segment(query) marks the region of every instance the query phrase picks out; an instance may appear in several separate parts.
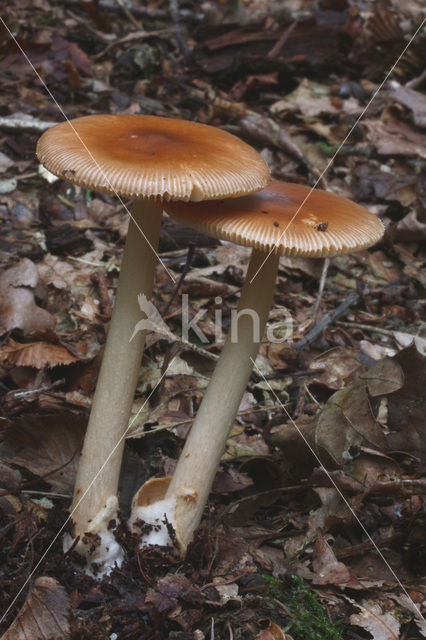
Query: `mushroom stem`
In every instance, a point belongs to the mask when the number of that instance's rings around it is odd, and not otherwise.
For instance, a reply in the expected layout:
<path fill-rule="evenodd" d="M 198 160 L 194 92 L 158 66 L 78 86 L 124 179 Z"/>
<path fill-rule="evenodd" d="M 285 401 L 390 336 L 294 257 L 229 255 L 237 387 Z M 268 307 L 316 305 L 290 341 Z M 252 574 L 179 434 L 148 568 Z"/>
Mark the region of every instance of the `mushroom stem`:
<path fill-rule="evenodd" d="M 272 303 L 279 260 L 279 255 L 275 252 L 268 257 L 268 250 L 253 249 L 252 256 L 236 313 L 232 319 L 230 331 L 186 442 L 173 477 L 162 500 L 154 503 L 143 486 L 135 497 L 130 525 L 135 532 L 146 522 L 155 526 L 142 540 L 142 544 L 174 544 L 183 556 L 200 521 L 232 425 L 248 382 L 265 328 L 270 307 Z M 173 540 L 169 539 L 165 525 L 167 521 L 173 525 L 177 537 Z M 263 263 L 261 271 L 257 272 Z"/>
<path fill-rule="evenodd" d="M 117 519 L 118 503 L 117 494 L 120 469 L 124 445 L 124 435 L 127 430 L 145 343 L 145 331 L 138 331 L 130 342 L 136 326 L 143 316 L 138 303 L 138 293 L 151 299 L 162 214 L 162 204 L 155 200 L 135 200 L 121 266 L 115 303 L 89 421 L 77 473 L 72 510 L 75 537 L 80 537 L 77 550 L 99 566 L 105 565 L 104 571 L 121 562 L 122 552 L 111 531 L 111 520 Z M 68 539 L 65 544 L 72 542 Z"/>

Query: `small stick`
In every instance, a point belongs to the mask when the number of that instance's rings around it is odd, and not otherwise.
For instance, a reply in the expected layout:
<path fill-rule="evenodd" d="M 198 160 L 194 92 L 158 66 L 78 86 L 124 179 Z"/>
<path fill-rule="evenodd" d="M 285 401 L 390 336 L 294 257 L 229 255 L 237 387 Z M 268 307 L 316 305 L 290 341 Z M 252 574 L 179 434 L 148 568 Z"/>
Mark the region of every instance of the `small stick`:
<path fill-rule="evenodd" d="M 353 322 L 341 321 L 337 321 L 336 324 L 346 327 L 358 328 L 358 329 L 377 333 L 389 336 L 394 338 L 394 331 L 389 330 L 378 327 L 375 327 L 371 325 L 364 324 Z M 413 338 L 417 337 L 412 333 Z"/>
<path fill-rule="evenodd" d="M 116 0 L 121 9 L 126 16 L 133 25 L 138 29 L 142 28 L 141 27 L 140 23 L 136 20 L 127 6 L 123 0 Z"/>
<path fill-rule="evenodd" d="M 317 339 L 324 329 L 347 311 L 349 307 L 356 303 L 360 298 L 359 294 L 355 292 L 351 292 L 345 300 L 332 312 L 323 316 L 320 322 L 313 327 L 302 339 L 297 342 L 295 346 L 296 350 L 300 350 Z"/>
<path fill-rule="evenodd" d="M 167 315 L 170 308 L 177 295 L 180 288 L 191 266 L 194 254 L 195 247 L 193 243 L 190 243 L 189 248 L 187 253 L 186 262 L 182 272 L 174 288 L 174 290 L 168 301 L 164 310 L 162 314 L 163 318 Z"/>
<path fill-rule="evenodd" d="M 300 19 L 296 19 L 284 32 L 272 48 L 266 55 L 267 58 L 274 58 L 277 56 L 287 40 L 289 36 L 297 25 Z"/>

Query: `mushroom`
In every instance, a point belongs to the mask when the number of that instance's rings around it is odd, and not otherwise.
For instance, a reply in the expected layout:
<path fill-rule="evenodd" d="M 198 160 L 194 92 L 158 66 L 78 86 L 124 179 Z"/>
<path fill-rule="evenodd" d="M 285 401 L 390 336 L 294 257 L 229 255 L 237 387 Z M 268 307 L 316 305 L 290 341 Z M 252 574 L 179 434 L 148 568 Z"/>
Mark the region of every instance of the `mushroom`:
<path fill-rule="evenodd" d="M 170 200 L 196 201 L 237 196 L 263 188 L 269 179 L 269 169 L 260 155 L 252 148 L 231 134 L 207 125 L 160 117 L 132 115 L 97 115 L 79 118 L 56 125 L 43 134 L 37 145 L 37 155 L 40 161 L 51 173 L 84 187 L 134 199 L 118 285 L 116 299 L 76 479 L 72 512 L 74 527 L 74 542 L 71 536 L 65 544 L 73 545 L 103 572 L 116 563 L 121 564 L 122 552 L 112 532 L 118 509 L 117 489 L 124 442 L 145 342 L 145 332 L 134 331 L 142 315 L 138 303 L 138 294 L 151 298 L 162 214 L 163 202 Z"/>
<path fill-rule="evenodd" d="M 222 202 L 219 208 L 215 202 L 191 203 L 168 203 L 164 208 L 176 220 L 217 238 L 230 241 L 253 248 L 246 278 L 228 336 L 208 387 L 202 401 L 172 478 L 163 479 L 163 486 L 157 477 L 144 484 L 135 496 L 129 525 L 132 531 L 140 533 L 143 527 L 142 546 L 149 544 L 174 545 L 183 556 L 198 525 L 232 425 L 248 382 L 265 328 L 272 300 L 280 255 L 319 257 L 331 256 L 361 249 L 375 243 L 384 232 L 382 222 L 367 210 L 345 198 L 327 192 L 289 183 L 271 182 L 265 189 L 255 194 Z M 175 534 L 170 537 L 171 524 Z"/>

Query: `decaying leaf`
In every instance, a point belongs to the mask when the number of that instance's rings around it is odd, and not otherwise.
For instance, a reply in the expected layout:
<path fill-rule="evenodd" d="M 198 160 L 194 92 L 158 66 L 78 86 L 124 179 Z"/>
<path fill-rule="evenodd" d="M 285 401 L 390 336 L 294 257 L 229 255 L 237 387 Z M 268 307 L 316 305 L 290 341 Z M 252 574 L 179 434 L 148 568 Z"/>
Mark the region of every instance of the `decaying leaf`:
<path fill-rule="evenodd" d="M 6 633 L 2 636 L 0 640 L 68 640 L 71 636 L 69 620 L 70 608 L 70 601 L 64 588 L 52 577 L 44 576 L 35 580 L 24 604 Z"/>
<path fill-rule="evenodd" d="M 53 487 L 58 490 L 72 491 L 74 484 L 79 452 L 84 434 L 85 419 L 71 414 L 47 415 L 28 415 L 21 416 L 11 424 L 6 431 L 5 438 L 0 450 L 3 459 L 7 462 L 26 468 L 32 473 L 43 478 Z"/>
<path fill-rule="evenodd" d="M 0 347 L 0 362 L 2 359 L 4 364 L 15 366 L 26 366 L 41 369 L 45 367 L 54 367 L 60 365 L 68 365 L 79 360 L 79 358 L 73 355 L 63 346 L 43 341 L 27 343 L 19 343 L 10 338 L 7 344 Z"/>
<path fill-rule="evenodd" d="M 292 640 L 290 636 L 283 631 L 277 624 L 272 621 L 269 621 L 268 627 L 260 632 L 256 635 L 254 640 Z"/>
<path fill-rule="evenodd" d="M 404 451 L 426 451 L 426 422 L 424 418 L 425 413 L 424 392 L 424 382 L 426 378 L 426 356 L 420 353 L 415 344 L 399 352 L 394 358 L 403 373 L 405 383 L 393 393 L 388 396 L 388 417 L 387 424 L 392 430 L 388 437 L 390 448 L 400 449 Z"/>
<path fill-rule="evenodd" d="M 393 99 L 406 107 L 411 111 L 414 124 L 415 124 L 419 127 L 426 128 L 426 95 L 408 87 L 400 86 L 391 90 L 390 95 Z"/>
<path fill-rule="evenodd" d="M 372 635 L 373 640 L 399 640 L 399 636 L 400 624 L 396 618 L 390 613 L 384 613 L 380 605 L 366 602 L 362 605 L 354 602 L 355 606 L 360 609 L 360 613 L 351 615 L 350 620 L 351 624 L 364 628 Z"/>
<path fill-rule="evenodd" d="M 313 583 L 318 585 L 347 583 L 352 578 L 349 570 L 343 563 L 338 561 L 330 546 L 322 534 L 318 533 L 314 547 L 313 566 L 315 573 Z"/>
<path fill-rule="evenodd" d="M 38 306 L 35 301 L 35 293 L 39 284 L 39 277 L 37 269 L 31 260 L 24 258 L 19 263 L 3 272 L 0 276 L 0 334 L 13 329 L 20 329 L 25 333 L 48 330 L 54 328 L 56 322 L 53 316 L 46 310 Z"/>
<path fill-rule="evenodd" d="M 372 398 L 393 393 L 403 385 L 403 374 L 400 366 L 394 359 L 386 358 L 377 363 L 373 368 L 361 375 L 355 383 L 349 387 L 336 392 L 328 401 L 319 417 L 315 434 L 315 444 L 317 451 L 325 451 L 338 464 L 342 464 L 350 448 L 364 445 L 382 449 L 387 448 L 387 441 L 383 431 L 376 420 Z"/>
<path fill-rule="evenodd" d="M 362 369 L 362 365 L 355 352 L 342 347 L 335 347 L 315 357 L 309 365 L 309 369 L 313 371 L 319 371 L 311 381 L 320 384 L 324 385 L 329 388 L 337 390 L 342 388 L 347 381 L 351 382 Z"/>
<path fill-rule="evenodd" d="M 367 137 L 370 142 L 376 146 L 378 154 L 387 155 L 411 155 L 426 158 L 426 135 L 418 130 L 417 131 L 408 125 L 394 118 L 389 117 L 384 120 L 365 120 L 360 124 L 367 132 Z"/>

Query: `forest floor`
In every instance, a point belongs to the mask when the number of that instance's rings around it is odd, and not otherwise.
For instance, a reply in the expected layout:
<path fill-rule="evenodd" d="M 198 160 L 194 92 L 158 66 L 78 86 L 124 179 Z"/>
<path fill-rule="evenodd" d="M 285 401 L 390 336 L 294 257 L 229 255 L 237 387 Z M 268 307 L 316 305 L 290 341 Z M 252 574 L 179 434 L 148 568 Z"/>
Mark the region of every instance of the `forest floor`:
<path fill-rule="evenodd" d="M 2 3 L 0 30 L 0 397 L 2 430 L 0 492 L 0 612 L 5 639 L 163 639 L 412 640 L 426 636 L 425 612 L 425 379 L 426 97 L 426 35 L 423 27 L 382 88 L 381 83 L 424 18 L 423 0 L 369 2 L 365 0 L 217 1 L 146 2 L 17 0 L 8 8 Z M 281 258 L 271 322 L 289 334 L 286 343 L 264 343 L 234 424 L 202 523 L 184 561 L 161 548 L 142 552 L 125 526 L 133 493 L 149 477 L 171 475 L 222 345 L 213 328 L 219 297 L 224 336 L 247 270 L 248 249 L 214 241 L 165 219 L 159 255 L 176 278 L 187 271 L 178 293 L 161 265 L 157 265 L 154 301 L 175 338 L 150 333 L 132 414 L 136 418 L 127 439 L 120 486 L 121 536 L 127 559 L 109 578 L 99 582 L 77 571 L 73 555 L 63 556 L 61 530 L 66 527 L 78 458 L 106 336 L 128 222 L 122 207 L 114 198 L 85 190 L 39 172 L 34 146 L 49 123 L 92 113 L 153 114 L 189 119 L 225 128 L 256 147 L 270 165 L 273 179 L 318 186 L 353 199 L 381 217 L 387 229 L 383 240 L 369 250 L 331 259 L 318 314 L 314 314 L 323 260 Z M 189 344 L 181 340 L 181 293 L 188 293 L 190 317 L 204 310 L 199 326 L 209 341 L 203 344 L 190 332 Z M 52 95 L 47 93 L 34 71 L 40 74 Z M 167 375 L 158 387 L 158 379 L 171 362 Z"/>

